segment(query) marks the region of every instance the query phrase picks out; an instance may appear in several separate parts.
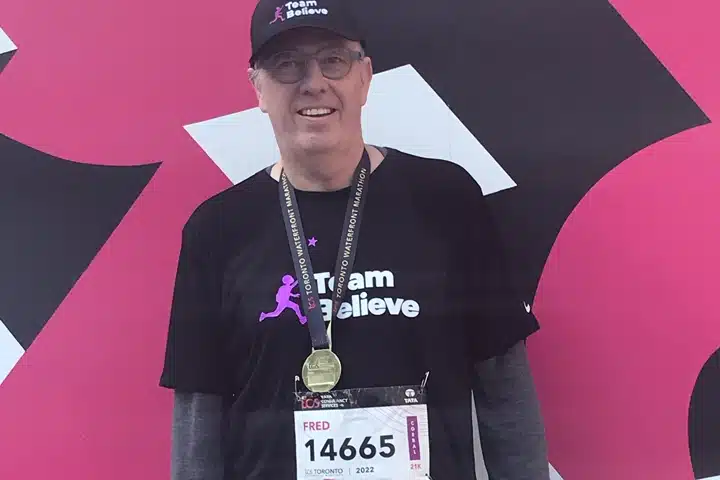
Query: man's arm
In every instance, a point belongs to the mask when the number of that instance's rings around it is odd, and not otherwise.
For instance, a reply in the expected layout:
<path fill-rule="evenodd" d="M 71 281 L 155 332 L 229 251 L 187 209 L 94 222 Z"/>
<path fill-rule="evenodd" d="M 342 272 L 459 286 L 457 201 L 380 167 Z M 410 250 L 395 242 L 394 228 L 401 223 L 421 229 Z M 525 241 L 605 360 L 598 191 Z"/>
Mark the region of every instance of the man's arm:
<path fill-rule="evenodd" d="M 520 341 L 505 354 L 476 364 L 473 388 L 483 455 L 490 480 L 549 480 L 549 466 L 544 426 L 524 342 Z"/>
<path fill-rule="evenodd" d="M 223 250 L 219 247 L 222 229 L 217 204 L 209 201 L 202 204 L 195 210 L 183 228 L 167 336 L 165 357 L 159 385 L 174 391 L 174 402 L 172 419 L 171 476 L 172 480 L 222 480 L 224 475 L 224 419 L 224 400 L 232 396 L 231 365 L 226 356 L 225 332 L 221 318 L 221 311 Z"/>
<path fill-rule="evenodd" d="M 218 395 L 197 393 L 187 393 L 176 391 L 174 395 L 174 400 L 172 430 L 172 447 L 171 480 L 223 480 L 224 472 L 224 417 L 225 411 L 222 397 Z"/>

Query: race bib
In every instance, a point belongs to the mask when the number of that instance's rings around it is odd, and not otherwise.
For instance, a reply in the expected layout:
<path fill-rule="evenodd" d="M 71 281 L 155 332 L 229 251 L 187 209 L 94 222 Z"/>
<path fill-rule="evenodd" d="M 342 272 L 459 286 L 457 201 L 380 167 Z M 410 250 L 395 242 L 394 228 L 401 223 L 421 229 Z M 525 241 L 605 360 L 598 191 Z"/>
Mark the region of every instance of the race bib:
<path fill-rule="evenodd" d="M 302 393 L 297 395 L 295 422 L 296 456 L 298 480 L 339 479 L 389 480 L 405 480 L 428 479 L 429 470 L 429 452 L 428 419 L 424 393 L 419 386 L 405 386 L 332 391 L 325 393 Z"/>

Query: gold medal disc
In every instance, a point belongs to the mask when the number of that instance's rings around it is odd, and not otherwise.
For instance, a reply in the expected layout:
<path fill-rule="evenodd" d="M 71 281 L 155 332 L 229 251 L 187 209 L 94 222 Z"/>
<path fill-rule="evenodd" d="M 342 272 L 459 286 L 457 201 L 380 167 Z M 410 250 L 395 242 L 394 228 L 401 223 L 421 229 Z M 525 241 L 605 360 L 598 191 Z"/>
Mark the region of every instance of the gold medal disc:
<path fill-rule="evenodd" d="M 319 349 L 312 352 L 305 361 L 302 368 L 302 377 L 305 385 L 311 392 L 327 392 L 333 389 L 337 384 L 340 378 L 342 369 L 340 360 L 335 353 L 328 349 Z"/>

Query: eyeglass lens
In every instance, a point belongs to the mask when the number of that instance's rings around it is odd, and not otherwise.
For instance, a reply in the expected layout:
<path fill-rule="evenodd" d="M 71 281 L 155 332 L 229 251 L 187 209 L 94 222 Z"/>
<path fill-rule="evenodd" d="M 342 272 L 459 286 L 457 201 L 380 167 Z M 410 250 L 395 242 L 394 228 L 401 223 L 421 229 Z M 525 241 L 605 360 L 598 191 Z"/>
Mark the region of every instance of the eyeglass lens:
<path fill-rule="evenodd" d="M 276 53 L 265 62 L 264 68 L 278 81 L 285 83 L 294 83 L 300 80 L 306 75 L 309 61 L 315 58 L 324 77 L 331 79 L 339 79 L 347 75 L 352 65 L 353 60 L 360 57 L 360 53 L 343 48 L 333 48 L 322 50 L 313 54 L 308 54 L 296 51 L 287 51 Z"/>

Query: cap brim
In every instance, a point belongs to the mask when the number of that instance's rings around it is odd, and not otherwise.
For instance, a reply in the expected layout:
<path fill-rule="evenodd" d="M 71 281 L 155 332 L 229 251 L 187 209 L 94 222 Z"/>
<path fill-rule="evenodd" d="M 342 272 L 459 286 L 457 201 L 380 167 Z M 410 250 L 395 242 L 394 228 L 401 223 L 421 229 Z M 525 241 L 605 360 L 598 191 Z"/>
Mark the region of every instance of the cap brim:
<path fill-rule="evenodd" d="M 350 32 L 320 24 L 314 24 L 311 22 L 306 22 L 306 23 L 289 26 L 277 32 L 268 38 L 261 44 L 257 48 L 255 52 L 250 56 L 249 62 L 251 66 L 269 43 L 276 39 L 280 36 L 298 29 L 305 28 L 313 28 L 327 31 L 351 41 L 357 41 L 365 44 L 361 37 L 357 32 Z"/>

